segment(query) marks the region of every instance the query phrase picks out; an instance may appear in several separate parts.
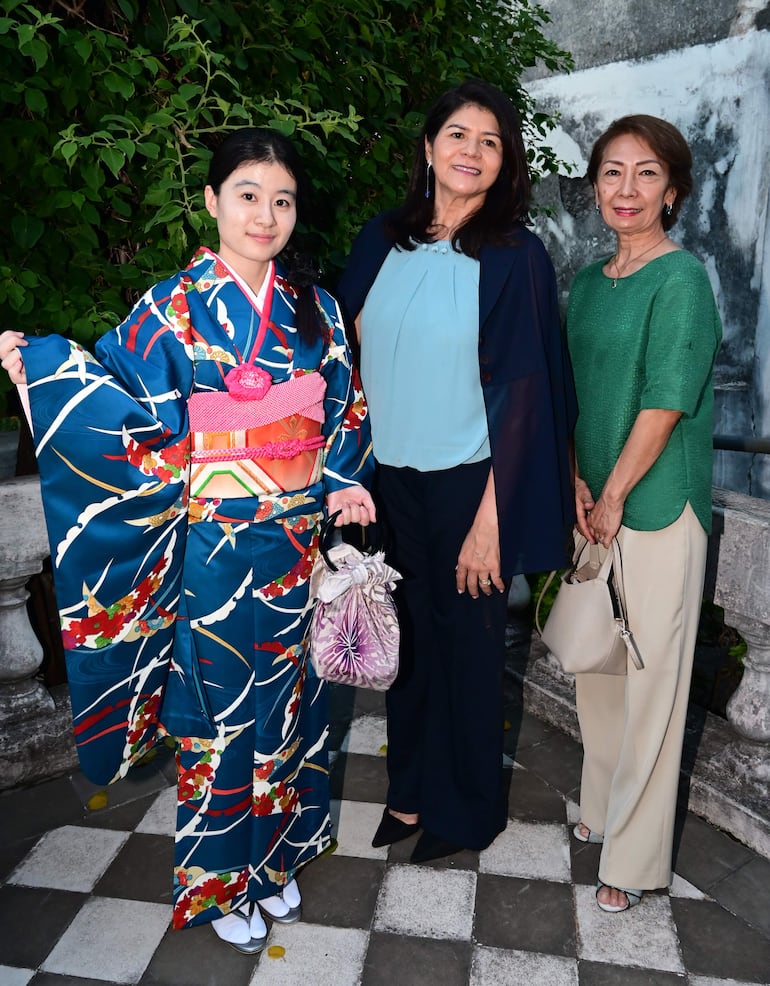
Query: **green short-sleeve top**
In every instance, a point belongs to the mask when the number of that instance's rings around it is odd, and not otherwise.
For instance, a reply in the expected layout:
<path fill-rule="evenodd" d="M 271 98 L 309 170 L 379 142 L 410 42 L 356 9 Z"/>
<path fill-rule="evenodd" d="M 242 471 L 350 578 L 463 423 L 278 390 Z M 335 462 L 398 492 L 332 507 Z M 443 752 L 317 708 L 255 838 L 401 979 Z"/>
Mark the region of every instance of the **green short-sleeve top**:
<path fill-rule="evenodd" d="M 639 530 L 660 530 L 677 520 L 688 500 L 704 529 L 710 531 L 713 445 L 713 364 L 721 339 L 721 322 L 707 274 L 700 261 L 681 249 L 652 260 L 635 273 L 614 282 L 601 271 L 607 257 L 588 266 L 576 275 L 570 294 L 567 317 L 567 333 L 580 411 L 574 436 L 578 469 L 594 497 L 598 498 L 641 409 L 658 408 L 683 412 L 658 460 L 630 492 L 624 506 L 623 525 Z"/>

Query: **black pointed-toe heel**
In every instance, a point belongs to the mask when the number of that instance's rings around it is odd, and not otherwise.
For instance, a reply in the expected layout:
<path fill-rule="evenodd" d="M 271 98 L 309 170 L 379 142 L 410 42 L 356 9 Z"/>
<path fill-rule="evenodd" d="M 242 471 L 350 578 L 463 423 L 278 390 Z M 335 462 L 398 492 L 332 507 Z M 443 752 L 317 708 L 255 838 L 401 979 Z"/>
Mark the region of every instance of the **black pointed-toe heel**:
<path fill-rule="evenodd" d="M 392 815 L 386 806 L 380 823 L 371 843 L 372 847 L 380 847 L 392 844 L 407 838 L 417 832 L 420 828 L 420 823 L 406 823 Z"/>
<path fill-rule="evenodd" d="M 450 843 L 435 836 L 427 831 L 423 831 L 410 857 L 410 861 L 414 863 L 421 863 L 445 857 L 462 851 L 463 847 Z"/>

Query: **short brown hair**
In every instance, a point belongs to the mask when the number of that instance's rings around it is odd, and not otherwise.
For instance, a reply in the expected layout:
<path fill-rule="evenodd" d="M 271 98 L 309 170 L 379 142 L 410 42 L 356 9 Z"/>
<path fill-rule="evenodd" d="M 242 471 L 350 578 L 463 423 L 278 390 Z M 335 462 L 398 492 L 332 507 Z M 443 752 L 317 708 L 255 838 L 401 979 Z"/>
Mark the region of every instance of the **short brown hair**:
<path fill-rule="evenodd" d="M 592 149 L 586 177 L 595 185 L 601 163 L 610 142 L 618 137 L 631 134 L 646 142 L 657 156 L 666 166 L 669 173 L 669 184 L 677 191 L 670 215 L 663 211 L 662 220 L 664 230 L 669 230 L 677 220 L 681 205 L 692 189 L 692 156 L 686 140 L 676 127 L 664 120 L 650 115 L 639 114 L 625 116 L 612 122 L 596 141 Z"/>

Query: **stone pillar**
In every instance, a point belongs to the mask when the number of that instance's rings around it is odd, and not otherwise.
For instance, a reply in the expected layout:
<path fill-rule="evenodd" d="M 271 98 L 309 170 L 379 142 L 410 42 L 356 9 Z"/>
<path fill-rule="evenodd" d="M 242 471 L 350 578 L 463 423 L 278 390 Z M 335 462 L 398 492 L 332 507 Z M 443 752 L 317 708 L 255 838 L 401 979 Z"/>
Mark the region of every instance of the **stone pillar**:
<path fill-rule="evenodd" d="M 39 479 L 33 475 L 0 483 L 0 789 L 54 775 L 74 765 L 77 761 L 72 736 L 67 688 L 50 693 L 36 677 L 43 657 L 43 651 L 30 625 L 25 604 L 28 597 L 26 584 L 30 577 L 40 571 L 49 549 L 40 493 Z"/>

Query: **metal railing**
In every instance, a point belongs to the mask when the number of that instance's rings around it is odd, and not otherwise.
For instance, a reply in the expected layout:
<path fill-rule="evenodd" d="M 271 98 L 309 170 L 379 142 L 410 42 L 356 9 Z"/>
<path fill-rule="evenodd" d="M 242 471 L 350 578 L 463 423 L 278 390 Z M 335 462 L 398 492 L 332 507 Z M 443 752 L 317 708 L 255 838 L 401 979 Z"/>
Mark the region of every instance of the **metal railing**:
<path fill-rule="evenodd" d="M 736 436 L 714 435 L 713 440 L 713 446 L 715 450 L 724 451 L 732 451 L 745 452 L 755 454 L 770 454 L 770 437 L 742 437 Z"/>

